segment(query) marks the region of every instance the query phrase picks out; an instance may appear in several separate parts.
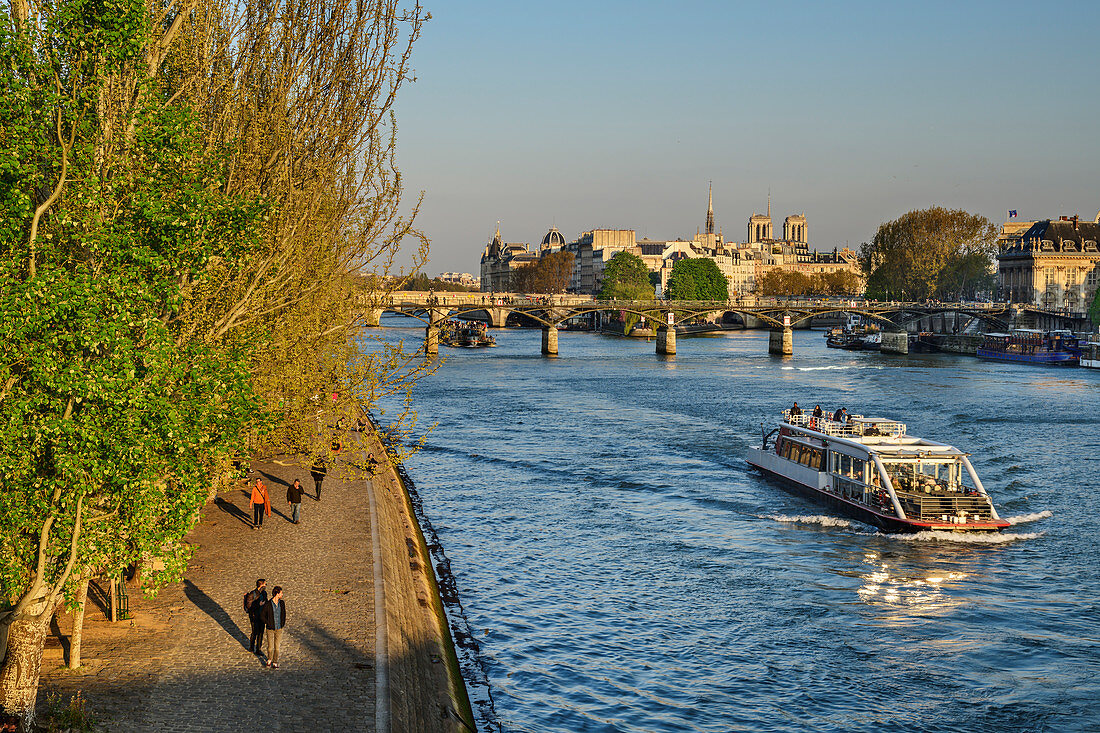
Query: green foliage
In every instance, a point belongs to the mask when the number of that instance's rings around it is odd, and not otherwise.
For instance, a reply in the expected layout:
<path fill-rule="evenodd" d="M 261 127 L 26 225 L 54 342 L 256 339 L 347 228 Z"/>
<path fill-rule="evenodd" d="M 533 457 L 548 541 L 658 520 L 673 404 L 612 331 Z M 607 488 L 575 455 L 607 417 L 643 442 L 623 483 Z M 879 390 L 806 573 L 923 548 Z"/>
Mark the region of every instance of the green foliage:
<path fill-rule="evenodd" d="M 1095 326 L 1100 325 L 1100 289 L 1098 289 L 1091 304 L 1088 312 L 1092 325 Z"/>
<path fill-rule="evenodd" d="M 88 710 L 87 703 L 81 692 L 79 691 L 67 700 L 59 692 L 52 692 L 47 695 L 46 709 L 44 717 L 39 723 L 39 727 L 50 733 L 70 732 L 74 731 L 82 733 L 95 730 L 96 722 Z"/>
<path fill-rule="evenodd" d="M 155 95 L 139 95 L 136 105 L 108 109 L 98 101 L 117 85 L 144 88 L 140 74 L 127 66 L 145 42 L 144 3 L 122 0 L 103 3 L 62 3 L 51 7 L 41 25 L 0 31 L 1 76 L 11 93 L 0 101 L 0 214 L 5 236 L 0 253 L 0 465 L 0 622 L 35 616 L 33 600 L 45 597 L 47 614 L 80 574 L 93 571 L 109 574 L 130 563 L 156 556 L 163 569 L 150 587 L 181 572 L 188 551 L 182 541 L 207 498 L 212 468 L 238 445 L 255 417 L 256 403 L 243 352 L 193 339 L 175 316 L 184 300 L 182 285 L 213 289 L 225 264 L 249 259 L 262 241 L 261 224 L 270 211 L 260 198 L 226 196 L 216 184 L 225 175 L 222 162 L 204 152 L 202 131 L 185 105 L 163 106 Z"/>
<path fill-rule="evenodd" d="M 601 289 L 596 298 L 605 300 L 612 299 L 647 300 L 653 299 L 654 290 L 650 280 L 650 273 L 644 262 L 639 256 L 626 252 L 617 252 L 605 265 L 602 278 Z"/>
<path fill-rule="evenodd" d="M 933 207 L 909 212 L 898 219 L 881 225 L 871 242 L 862 244 L 860 255 L 861 264 L 867 277 L 867 297 L 901 300 L 948 299 L 972 297 L 978 292 L 992 288 L 991 274 L 995 250 L 996 230 L 993 224 L 983 217 L 958 210 Z"/>
<path fill-rule="evenodd" d="M 691 300 L 724 301 L 728 299 L 728 281 L 711 258 L 685 258 L 675 262 L 667 286 L 665 297 L 672 300 Z"/>

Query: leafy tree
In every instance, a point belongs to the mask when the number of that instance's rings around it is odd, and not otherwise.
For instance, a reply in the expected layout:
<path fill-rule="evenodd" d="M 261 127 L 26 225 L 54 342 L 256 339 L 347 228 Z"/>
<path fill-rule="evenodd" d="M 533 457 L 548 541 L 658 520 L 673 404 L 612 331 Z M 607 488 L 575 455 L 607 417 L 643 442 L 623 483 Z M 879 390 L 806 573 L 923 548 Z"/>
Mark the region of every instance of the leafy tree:
<path fill-rule="evenodd" d="M 397 134 L 391 110 L 398 90 L 409 77 L 410 51 L 427 15 L 396 0 L 245 3 L 228 8 L 190 0 L 168 3 L 11 0 L 0 25 L 0 412 L 0 706 L 30 721 L 46 623 L 83 575 L 114 572 L 133 561 L 156 555 L 164 567 L 150 587 L 179 573 L 187 556 L 181 541 L 208 495 L 209 477 L 244 435 L 257 447 L 320 451 L 329 438 L 316 434 L 319 403 L 333 420 L 410 386 L 433 368 L 392 346 L 361 353 L 354 339 L 363 273 L 374 273 L 368 300 L 379 296 L 402 240 L 418 242 L 415 264 L 426 257 L 427 239 L 412 226 L 418 207 L 401 214 L 402 183 L 394 161 Z M 260 412 L 271 429 L 263 437 L 249 429 Z M 396 418 L 402 435 L 413 422 L 408 410 Z M 338 400 L 312 401 L 330 390 Z"/>
<path fill-rule="evenodd" d="M 711 258 L 685 258 L 675 262 L 668 283 L 666 298 L 673 300 L 690 300 L 723 301 L 728 300 L 728 281 Z"/>
<path fill-rule="evenodd" d="M 1100 324 L 1100 289 L 1098 289 L 1095 295 L 1092 303 L 1089 309 L 1089 315 L 1091 322 L 1094 326 Z"/>
<path fill-rule="evenodd" d="M 650 280 L 650 272 L 641 257 L 628 252 L 623 251 L 615 254 L 605 265 L 598 299 L 649 300 L 653 298 L 654 290 Z"/>
<path fill-rule="evenodd" d="M 983 217 L 958 210 L 933 207 L 909 212 L 896 220 L 882 224 L 871 241 L 862 245 L 860 255 L 861 265 L 867 277 L 867 293 L 869 297 L 920 300 L 934 297 L 944 298 L 985 288 L 988 281 L 984 274 L 991 271 L 995 252 L 996 230 L 993 224 Z"/>
<path fill-rule="evenodd" d="M 29 14 L 27 4 L 15 2 L 10 17 L 0 20 L 0 73 L 6 93 L 0 101 L 0 217 L 6 234 L 0 249 L 0 468 L 0 707 L 31 725 L 45 634 L 52 614 L 89 572 L 113 574 L 123 566 L 154 556 L 163 568 L 147 579 L 152 587 L 180 573 L 188 553 L 182 541 L 208 496 L 209 476 L 247 431 L 257 406 L 245 359 L 239 351 L 188 338 L 175 317 L 183 303 L 183 283 L 215 291 L 212 263 L 246 259 L 261 247 L 261 229 L 271 207 L 258 197 L 230 194 L 212 183 L 225 175 L 224 161 L 207 154 L 196 117 L 186 106 L 165 104 L 164 92 L 146 74 L 162 62 L 159 46 L 173 31 L 146 23 L 144 4 L 56 3 Z"/>
<path fill-rule="evenodd" d="M 563 293 L 568 286 L 573 270 L 574 254 L 564 250 L 543 255 L 538 261 L 519 268 L 512 273 L 512 290 L 521 293 L 552 294 Z"/>

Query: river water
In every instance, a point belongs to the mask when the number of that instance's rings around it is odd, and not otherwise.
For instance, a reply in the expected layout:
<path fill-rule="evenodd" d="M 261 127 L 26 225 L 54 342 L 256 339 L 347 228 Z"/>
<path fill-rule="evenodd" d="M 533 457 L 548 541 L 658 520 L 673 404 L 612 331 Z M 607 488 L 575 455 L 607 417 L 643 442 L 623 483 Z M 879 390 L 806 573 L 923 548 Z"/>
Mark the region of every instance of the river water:
<path fill-rule="evenodd" d="M 421 425 L 438 424 L 407 466 L 447 555 L 492 696 L 477 706 L 481 729 L 537 733 L 593 731 L 1100 731 L 1100 480 L 1100 372 L 996 364 L 956 355 L 891 356 L 825 349 L 821 332 L 795 331 L 793 358 L 768 357 L 765 330 L 679 339 L 676 357 L 657 357 L 652 342 L 562 331 L 559 358 L 542 358 L 539 330 L 499 330 L 495 350 L 441 350 L 447 362 L 414 392 Z M 905 421 L 911 433 L 966 449 L 999 511 L 1015 525 L 999 536 L 885 535 L 786 492 L 749 469 L 742 455 L 793 401 Z M 389 317 L 369 335 L 416 341 L 424 332 L 408 319 Z"/>

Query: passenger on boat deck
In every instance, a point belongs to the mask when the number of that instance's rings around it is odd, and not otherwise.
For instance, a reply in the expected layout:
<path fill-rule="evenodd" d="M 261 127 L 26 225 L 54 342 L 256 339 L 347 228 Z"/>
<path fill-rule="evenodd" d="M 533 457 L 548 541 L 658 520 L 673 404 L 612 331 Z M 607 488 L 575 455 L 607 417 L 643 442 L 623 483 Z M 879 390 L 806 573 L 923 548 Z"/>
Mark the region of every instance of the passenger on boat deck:
<path fill-rule="evenodd" d="M 832 421 L 840 422 L 844 420 L 847 414 L 845 408 L 841 407 L 835 411 L 832 417 Z"/>
<path fill-rule="evenodd" d="M 815 405 L 812 415 L 815 418 L 822 418 L 823 414 L 822 408 L 818 405 Z"/>
<path fill-rule="evenodd" d="M 802 415 L 802 410 L 798 406 L 797 402 L 794 402 L 792 407 L 790 410 L 790 416 Z"/>

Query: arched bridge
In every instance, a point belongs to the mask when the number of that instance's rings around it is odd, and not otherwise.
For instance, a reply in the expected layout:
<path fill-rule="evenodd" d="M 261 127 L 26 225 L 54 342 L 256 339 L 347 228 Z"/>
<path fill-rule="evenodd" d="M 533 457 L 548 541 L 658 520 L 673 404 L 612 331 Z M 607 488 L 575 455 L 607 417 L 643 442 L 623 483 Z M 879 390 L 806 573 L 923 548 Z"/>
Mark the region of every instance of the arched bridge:
<path fill-rule="evenodd" d="M 771 332 L 769 351 L 788 356 L 792 351 L 791 329 L 812 319 L 833 314 L 858 315 L 881 326 L 883 334 L 883 352 L 908 353 L 908 331 L 916 324 L 951 313 L 954 324 L 979 322 L 981 331 L 1007 330 L 1012 324 L 1080 330 L 1091 327 L 1086 314 L 1042 310 L 1030 306 L 998 303 L 881 302 L 830 298 L 819 299 L 743 298 L 724 301 L 596 300 L 589 296 L 468 293 L 395 292 L 361 303 L 365 322 L 377 326 L 384 311 L 417 318 L 426 324 L 426 351 L 436 354 L 438 347 L 438 323 L 450 317 L 483 320 L 493 327 L 503 327 L 511 314 L 519 313 L 543 327 L 543 354 L 557 355 L 557 330 L 565 321 L 589 314 L 619 313 L 632 314 L 657 327 L 657 353 L 675 354 L 675 327 L 697 318 L 737 314 L 748 327 L 768 328 Z"/>

